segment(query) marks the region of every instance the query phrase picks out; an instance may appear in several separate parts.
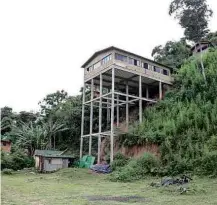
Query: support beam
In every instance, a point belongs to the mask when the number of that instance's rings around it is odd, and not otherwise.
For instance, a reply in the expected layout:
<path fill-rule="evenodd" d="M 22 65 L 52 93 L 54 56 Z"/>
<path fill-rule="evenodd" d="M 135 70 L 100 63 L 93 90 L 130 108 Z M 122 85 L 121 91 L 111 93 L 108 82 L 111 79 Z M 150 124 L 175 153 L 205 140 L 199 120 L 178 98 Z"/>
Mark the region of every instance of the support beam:
<path fill-rule="evenodd" d="M 163 82 L 159 81 L 159 100 L 163 99 L 162 98 L 162 83 Z"/>
<path fill-rule="evenodd" d="M 142 99 L 144 101 L 156 103 L 158 102 L 155 100 L 144 98 L 145 97 L 140 98 L 140 97 L 128 94 L 128 95 L 123 93 L 117 92 L 114 93 L 122 96 L 126 96 L 127 98 L 127 96 L 134 99 Z"/>
<path fill-rule="evenodd" d="M 140 96 L 139 103 L 139 122 L 142 123 L 142 77 L 140 74 L 139 79 L 139 98 Z"/>
<path fill-rule="evenodd" d="M 128 131 L 129 123 L 129 89 L 128 82 L 126 82 L 126 127 Z"/>
<path fill-rule="evenodd" d="M 102 74 L 100 74 L 100 95 L 99 110 L 99 133 L 103 132 L 102 131 Z M 97 163 L 100 164 L 100 157 L 101 141 L 101 134 L 99 134 L 98 139 L 98 152 Z"/>
<path fill-rule="evenodd" d="M 90 130 L 89 145 L 89 155 L 91 155 L 92 143 L 92 133 L 93 129 L 92 131 L 93 121 L 93 100 L 92 102 L 93 98 L 93 94 L 94 84 L 94 79 L 91 79 L 91 100 L 90 115 Z"/>
<path fill-rule="evenodd" d="M 111 143 L 110 146 L 110 162 L 113 162 L 113 158 L 114 154 L 113 156 L 114 146 L 114 102 L 115 92 L 114 94 L 115 90 L 115 68 L 112 68 L 112 98 L 111 113 L 111 128 L 110 143 Z"/>
<path fill-rule="evenodd" d="M 82 158 L 83 145 L 83 141 L 84 127 L 84 118 L 85 104 L 84 105 L 85 101 L 85 95 L 86 89 L 86 85 L 84 82 L 83 91 L 82 106 L 82 114 L 81 129 L 81 134 L 80 149 L 80 158 Z"/>

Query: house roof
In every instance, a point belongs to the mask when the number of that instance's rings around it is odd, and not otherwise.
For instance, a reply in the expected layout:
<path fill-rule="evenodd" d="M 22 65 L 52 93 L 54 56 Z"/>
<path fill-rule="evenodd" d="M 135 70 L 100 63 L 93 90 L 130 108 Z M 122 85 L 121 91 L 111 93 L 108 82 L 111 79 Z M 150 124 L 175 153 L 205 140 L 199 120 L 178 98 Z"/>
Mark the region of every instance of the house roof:
<path fill-rule="evenodd" d="M 1 139 L 1 142 L 6 142 L 10 143 L 12 142 L 8 139 Z"/>
<path fill-rule="evenodd" d="M 72 155 L 39 155 L 47 158 L 74 158 L 74 156 Z"/>
<path fill-rule="evenodd" d="M 35 156 L 42 156 L 48 158 L 48 157 L 51 158 L 74 158 L 74 156 L 70 155 L 61 155 L 65 152 L 64 151 L 50 150 L 35 150 Z"/>
<path fill-rule="evenodd" d="M 35 150 L 35 154 L 33 155 L 42 156 L 54 156 L 57 155 L 55 156 L 60 155 L 62 154 L 62 151 L 52 150 Z"/>
<path fill-rule="evenodd" d="M 203 41 L 198 42 L 191 48 L 192 52 L 195 48 L 195 47 L 199 47 L 197 46 L 207 44 L 213 46 L 213 44 L 209 41 L 205 40 Z"/>
<path fill-rule="evenodd" d="M 172 70 L 172 68 L 168 66 L 162 64 L 152 60 L 136 54 L 130 52 L 113 46 L 109 46 L 111 47 L 108 47 L 104 49 L 98 51 L 93 54 L 82 66 L 82 68 L 85 68 L 87 65 L 89 63 L 97 56 L 102 53 L 112 50 L 117 50 L 117 51 L 126 53 L 130 55 L 132 55 L 136 57 L 144 59 L 146 61 L 156 64 L 160 66 L 163 66 Z"/>

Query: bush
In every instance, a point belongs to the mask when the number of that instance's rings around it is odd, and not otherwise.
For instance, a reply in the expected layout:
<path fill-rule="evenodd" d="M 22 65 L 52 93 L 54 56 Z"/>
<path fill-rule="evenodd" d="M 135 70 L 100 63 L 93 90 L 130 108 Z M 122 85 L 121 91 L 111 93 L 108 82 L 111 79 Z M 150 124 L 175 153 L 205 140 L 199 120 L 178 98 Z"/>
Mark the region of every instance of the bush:
<path fill-rule="evenodd" d="M 128 163 L 129 159 L 130 158 L 128 158 L 122 154 L 121 153 L 117 153 L 114 157 L 114 161 L 111 163 L 111 167 L 113 171 L 118 169 L 119 168 L 124 166 Z"/>
<path fill-rule="evenodd" d="M 217 151 L 213 151 L 213 152 L 208 153 L 202 158 L 201 163 L 201 168 L 202 174 L 206 175 L 210 175 L 217 176 Z"/>
<path fill-rule="evenodd" d="M 12 175 L 13 170 L 11 169 L 3 169 L 2 172 L 3 174 L 8 175 Z"/>
<path fill-rule="evenodd" d="M 33 157 L 31 157 L 27 156 L 20 151 L 16 151 L 18 152 L 10 153 L 1 153 L 1 169 L 8 169 L 19 170 L 24 168 L 33 167 L 35 162 L 34 161 Z"/>
<path fill-rule="evenodd" d="M 125 166 L 121 167 L 115 171 L 110 175 L 110 180 L 113 181 L 117 181 L 128 182 L 144 178 L 149 175 L 156 175 L 160 166 L 160 163 L 158 159 L 153 155 L 149 153 L 145 153 L 143 156 L 138 159 L 134 159 L 130 160 L 129 161 Z"/>

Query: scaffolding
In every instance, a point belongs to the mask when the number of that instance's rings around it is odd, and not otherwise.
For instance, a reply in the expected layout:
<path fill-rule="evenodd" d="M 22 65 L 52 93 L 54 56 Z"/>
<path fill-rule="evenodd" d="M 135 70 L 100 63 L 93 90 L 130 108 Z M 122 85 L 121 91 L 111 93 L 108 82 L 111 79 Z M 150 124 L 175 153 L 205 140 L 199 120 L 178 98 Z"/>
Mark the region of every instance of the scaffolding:
<path fill-rule="evenodd" d="M 97 136 L 98 140 L 98 152 L 97 163 L 100 163 L 100 156 L 101 142 L 103 137 L 110 137 L 110 160 L 112 163 L 114 156 L 114 137 L 120 133 L 117 130 L 120 124 L 120 114 L 123 115 L 120 110 L 124 111 L 126 127 L 128 128 L 129 124 L 129 106 L 138 106 L 138 110 L 139 122 L 141 123 L 143 119 L 143 110 L 147 105 L 156 103 L 158 100 L 162 99 L 163 93 L 163 85 L 167 83 L 159 79 L 155 79 L 147 77 L 147 75 L 138 74 L 138 72 L 131 70 L 132 71 L 127 70 L 123 67 L 113 64 L 106 69 L 103 69 L 96 75 L 85 80 L 84 79 L 83 92 L 82 115 L 81 130 L 80 153 L 80 157 L 82 157 L 83 147 L 83 142 L 84 138 L 89 138 L 89 155 L 91 155 L 92 147 L 92 138 Z M 90 129 L 88 134 L 84 134 L 84 126 L 85 106 L 90 106 L 90 123 L 89 127 Z M 93 132 L 93 108 L 96 107 L 99 109 L 98 124 L 98 133 Z M 107 110 L 107 121 L 110 125 L 110 130 L 102 130 L 102 112 L 103 108 Z M 88 89 L 90 92 L 90 96 L 88 100 L 86 95 Z"/>

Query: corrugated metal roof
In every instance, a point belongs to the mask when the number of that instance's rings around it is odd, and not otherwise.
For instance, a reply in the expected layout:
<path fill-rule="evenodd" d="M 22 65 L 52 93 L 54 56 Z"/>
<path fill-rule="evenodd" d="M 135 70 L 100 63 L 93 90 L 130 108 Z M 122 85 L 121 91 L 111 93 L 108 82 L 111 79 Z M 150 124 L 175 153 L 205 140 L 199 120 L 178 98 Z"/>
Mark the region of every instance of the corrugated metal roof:
<path fill-rule="evenodd" d="M 72 155 L 40 155 L 47 158 L 74 158 L 74 156 Z"/>
<path fill-rule="evenodd" d="M 35 155 L 46 156 L 44 155 L 48 156 L 57 155 L 55 156 L 60 155 L 61 155 L 62 151 L 52 150 L 35 150 Z"/>

